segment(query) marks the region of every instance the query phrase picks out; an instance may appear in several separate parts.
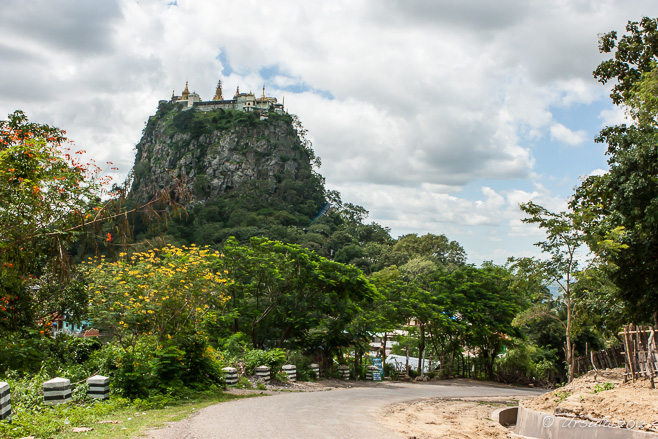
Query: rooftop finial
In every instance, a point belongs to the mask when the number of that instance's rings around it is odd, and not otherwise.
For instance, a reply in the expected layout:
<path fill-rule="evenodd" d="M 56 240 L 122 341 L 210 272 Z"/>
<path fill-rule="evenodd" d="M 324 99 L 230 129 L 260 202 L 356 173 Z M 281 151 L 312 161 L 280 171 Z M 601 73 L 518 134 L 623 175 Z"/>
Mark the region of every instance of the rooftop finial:
<path fill-rule="evenodd" d="M 185 99 L 187 99 L 190 93 L 188 87 L 188 81 L 186 81 L 186 85 L 184 90 L 182 94 L 182 98 Z"/>
<path fill-rule="evenodd" d="M 264 100 L 265 98 L 265 86 L 263 85 L 262 99 Z"/>
<path fill-rule="evenodd" d="M 236 96 L 238 96 L 240 94 L 239 90 L 239 86 L 238 84 L 237 89 L 235 95 Z"/>
<path fill-rule="evenodd" d="M 222 91 L 222 86 L 221 79 L 220 79 L 217 86 L 216 93 L 213 99 L 214 101 L 218 101 L 223 100 Z"/>

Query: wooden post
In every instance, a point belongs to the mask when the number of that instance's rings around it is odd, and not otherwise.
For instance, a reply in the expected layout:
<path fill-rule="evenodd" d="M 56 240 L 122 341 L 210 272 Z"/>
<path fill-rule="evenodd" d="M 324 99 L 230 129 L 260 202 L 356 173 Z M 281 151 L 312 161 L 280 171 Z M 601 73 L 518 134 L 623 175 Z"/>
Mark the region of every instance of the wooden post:
<path fill-rule="evenodd" d="M 655 357 L 655 335 L 654 328 L 650 326 L 650 336 L 647 345 L 647 358 L 648 368 L 650 372 L 650 376 L 651 388 L 655 390 L 655 380 L 656 372 L 654 363 Z"/>
<path fill-rule="evenodd" d="M 406 356 L 405 373 L 408 378 L 410 369 L 409 364 L 409 346 L 407 342 L 406 351 Z"/>
<path fill-rule="evenodd" d="M 635 376 L 632 358 L 631 353 L 631 345 L 629 337 L 629 333 L 632 329 L 632 324 L 624 327 L 624 333 L 625 348 L 627 360 L 628 365 L 633 382 L 635 382 Z"/>
<path fill-rule="evenodd" d="M 591 362 L 593 368 L 595 372 L 595 381 L 597 381 L 598 374 L 598 370 L 595 365 L 594 362 L 594 353 L 592 352 L 590 352 Z"/>

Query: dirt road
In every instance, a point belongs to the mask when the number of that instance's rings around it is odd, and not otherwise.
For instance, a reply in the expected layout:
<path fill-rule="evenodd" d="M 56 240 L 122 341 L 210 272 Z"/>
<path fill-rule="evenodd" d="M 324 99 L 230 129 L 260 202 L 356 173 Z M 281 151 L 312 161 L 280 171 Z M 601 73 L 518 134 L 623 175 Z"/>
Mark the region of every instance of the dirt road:
<path fill-rule="evenodd" d="M 377 414 L 387 405 L 401 401 L 433 397 L 520 396 L 538 395 L 544 391 L 490 385 L 463 380 L 445 382 L 417 383 L 380 383 L 316 392 L 282 393 L 271 396 L 238 400 L 207 407 L 188 419 L 174 423 L 163 429 L 149 432 L 145 437 L 159 439 L 208 439 L 212 438 L 241 439 L 265 438 L 270 439 L 340 439 L 373 437 L 379 439 L 399 439 L 403 437 L 377 422 Z"/>

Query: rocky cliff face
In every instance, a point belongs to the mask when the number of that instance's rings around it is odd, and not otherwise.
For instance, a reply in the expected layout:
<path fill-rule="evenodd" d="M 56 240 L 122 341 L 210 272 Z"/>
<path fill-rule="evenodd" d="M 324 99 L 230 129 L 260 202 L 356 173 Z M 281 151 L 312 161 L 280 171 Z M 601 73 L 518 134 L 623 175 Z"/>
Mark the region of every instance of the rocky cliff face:
<path fill-rule="evenodd" d="M 187 110 L 170 103 L 161 103 L 155 116 L 150 118 L 139 143 L 133 171 L 132 197 L 142 202 L 150 200 L 158 190 L 171 187 L 177 180 L 187 187 L 194 201 L 213 199 L 250 183 L 259 182 L 259 186 L 272 193 L 279 189 L 279 183 L 285 179 L 302 180 L 311 176 L 311 151 L 305 147 L 296 132 L 292 116 L 271 114 L 266 120 L 260 120 L 258 114 L 219 110 L 209 111 Z"/>

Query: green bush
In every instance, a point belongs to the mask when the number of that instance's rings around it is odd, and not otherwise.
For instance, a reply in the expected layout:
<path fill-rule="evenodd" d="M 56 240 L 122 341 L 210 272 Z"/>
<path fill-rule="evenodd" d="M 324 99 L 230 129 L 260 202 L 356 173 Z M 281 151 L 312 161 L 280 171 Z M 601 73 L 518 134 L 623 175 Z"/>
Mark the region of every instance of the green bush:
<path fill-rule="evenodd" d="M 240 355 L 244 353 L 248 348 L 248 338 L 245 333 L 238 332 L 223 340 L 219 343 L 222 350 L 227 351 L 231 355 Z"/>
<path fill-rule="evenodd" d="M 270 367 L 271 371 L 277 371 L 286 361 L 286 353 L 281 349 L 276 348 L 274 349 L 265 351 L 265 350 L 254 349 L 246 352 L 244 358 L 246 373 L 250 375 L 254 374 L 254 369 L 259 366 L 264 365 Z"/>
<path fill-rule="evenodd" d="M 86 368 L 111 377 L 111 385 L 114 392 L 131 399 L 144 399 L 160 395 L 180 394 L 184 389 L 195 388 L 205 388 L 212 384 L 221 386 L 223 382 L 223 375 L 221 368 L 224 364 L 219 361 L 219 356 L 209 347 L 205 338 L 194 334 L 182 334 L 159 345 L 154 338 L 143 337 L 125 349 L 116 342 L 110 343 L 91 355 Z"/>
<path fill-rule="evenodd" d="M 28 375 L 33 374 L 44 368 L 54 374 L 60 369 L 72 366 L 85 364 L 91 357 L 93 353 L 101 349 L 102 345 L 96 338 L 81 338 L 60 334 L 55 338 L 34 331 L 23 334 L 12 334 L 0 349 L 0 373 L 5 373 L 10 370 L 17 371 Z"/>
<path fill-rule="evenodd" d="M 274 379 L 282 383 L 288 383 L 289 381 L 288 375 L 283 371 L 281 369 L 274 374 Z"/>
<path fill-rule="evenodd" d="M 383 366 L 384 368 L 384 376 L 389 377 L 391 377 L 391 379 L 396 380 L 399 378 L 400 372 L 396 369 L 394 365 L 386 363 L 385 362 Z"/>
<path fill-rule="evenodd" d="M 253 386 L 251 382 L 247 377 L 240 377 L 235 385 L 235 388 L 242 389 L 253 389 Z"/>

